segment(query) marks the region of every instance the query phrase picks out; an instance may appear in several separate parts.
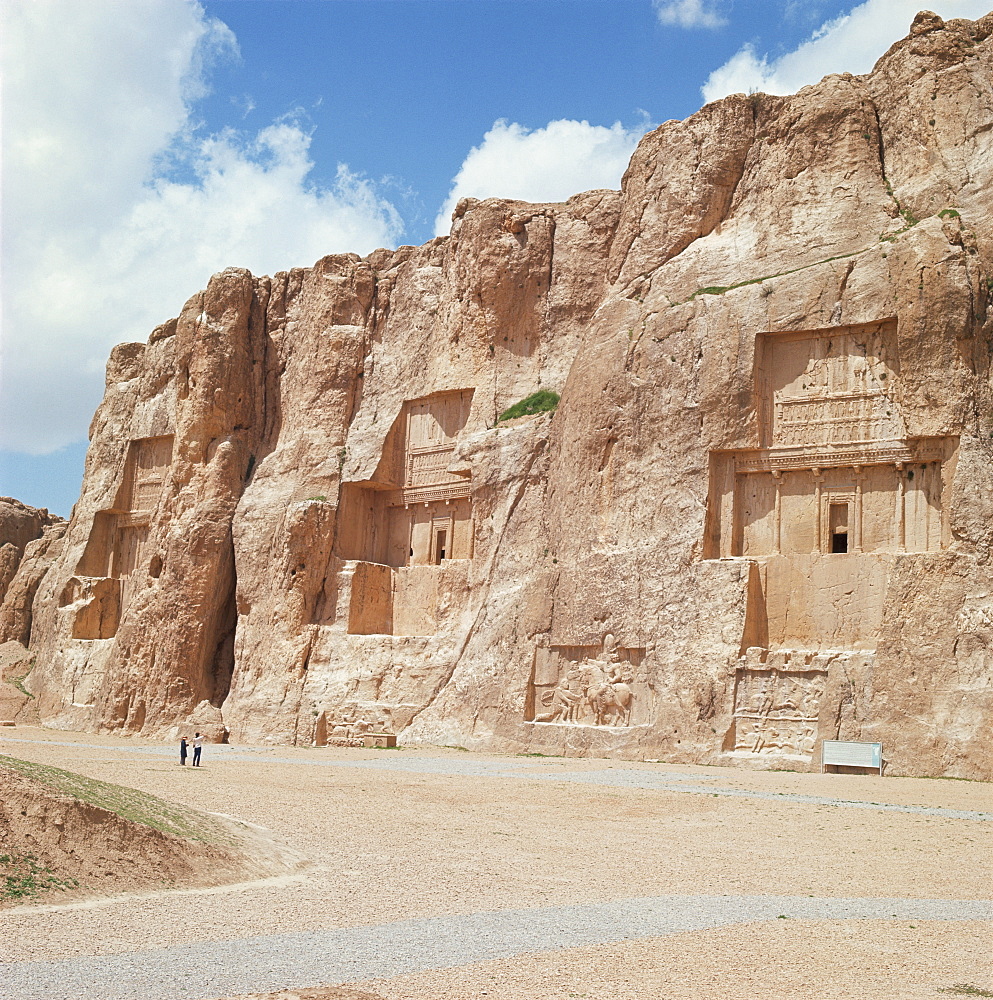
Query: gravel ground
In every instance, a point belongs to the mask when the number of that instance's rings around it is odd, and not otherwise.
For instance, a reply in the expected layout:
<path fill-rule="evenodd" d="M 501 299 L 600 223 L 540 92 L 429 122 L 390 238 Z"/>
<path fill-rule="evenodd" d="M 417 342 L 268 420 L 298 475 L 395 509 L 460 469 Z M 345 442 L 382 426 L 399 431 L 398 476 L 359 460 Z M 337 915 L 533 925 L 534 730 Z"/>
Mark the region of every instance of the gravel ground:
<path fill-rule="evenodd" d="M 383 752 L 337 749 L 206 747 L 203 769 L 179 768 L 174 749 L 147 741 L 18 729 L 0 736 L 0 752 L 61 766 L 268 827 L 312 862 L 300 876 L 204 891 L 171 892 L 62 906 L 55 902 L 0 911 L 0 995 L 11 1000 L 117 996 L 203 1000 L 269 990 L 347 984 L 391 1000 L 481 996 L 516 998 L 601 997 L 943 997 L 956 983 L 993 991 L 987 898 L 991 879 L 991 788 L 981 783 L 735 770 L 648 763 L 475 755 L 440 749 Z"/>
<path fill-rule="evenodd" d="M 982 902 L 888 899 L 824 899 L 766 896 L 670 896 L 561 907 L 500 911 L 410 920 L 368 927 L 354 927 L 189 944 L 131 954 L 0 966 L 0 985 L 7 996 L 27 1000 L 93 997 L 103 1000 L 128 1000 L 136 995 L 168 1000 L 194 1000 L 227 992 L 379 979 L 538 952 L 549 952 L 758 921 L 893 918 L 904 921 L 989 920 L 993 907 Z"/>

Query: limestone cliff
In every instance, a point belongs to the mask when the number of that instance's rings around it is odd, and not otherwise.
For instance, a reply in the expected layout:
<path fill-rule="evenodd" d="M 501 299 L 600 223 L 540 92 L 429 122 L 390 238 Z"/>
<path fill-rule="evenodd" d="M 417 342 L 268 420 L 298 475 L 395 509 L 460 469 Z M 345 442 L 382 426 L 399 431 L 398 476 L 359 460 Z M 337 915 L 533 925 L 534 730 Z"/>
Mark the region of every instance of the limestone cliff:
<path fill-rule="evenodd" d="M 50 530 L 65 525 L 64 519 L 49 513 L 47 509 L 33 508 L 11 497 L 0 497 L 0 607 L 2 607 L 15 577 L 21 565 L 30 544 L 43 537 Z"/>
<path fill-rule="evenodd" d="M 27 648 L 30 636 L 32 603 L 38 586 L 54 561 L 68 522 L 44 509 L 33 508 L 13 498 L 0 497 L 0 721 L 8 721 L 32 715 L 29 696 L 20 684 L 32 667 L 32 657 Z"/>
<path fill-rule="evenodd" d="M 48 725 L 157 731 L 191 720 L 229 739 L 317 743 L 385 727 L 407 740 L 506 750 L 658 756 L 674 760 L 817 767 L 821 739 L 882 740 L 890 773 L 993 776 L 989 731 L 993 712 L 993 415 L 990 362 L 993 255 L 993 14 L 973 23 L 923 15 L 866 77 L 832 76 L 789 97 L 735 95 L 644 136 L 618 192 L 590 191 L 561 204 L 462 201 L 448 238 L 366 256 L 339 255 L 270 279 L 228 269 L 144 343 L 116 347 L 108 366 L 106 396 L 94 419 L 83 491 L 58 558 L 35 597 L 31 642 L 40 663 L 28 680 Z M 503 409 L 542 387 L 562 393 L 556 412 L 499 422 Z"/>

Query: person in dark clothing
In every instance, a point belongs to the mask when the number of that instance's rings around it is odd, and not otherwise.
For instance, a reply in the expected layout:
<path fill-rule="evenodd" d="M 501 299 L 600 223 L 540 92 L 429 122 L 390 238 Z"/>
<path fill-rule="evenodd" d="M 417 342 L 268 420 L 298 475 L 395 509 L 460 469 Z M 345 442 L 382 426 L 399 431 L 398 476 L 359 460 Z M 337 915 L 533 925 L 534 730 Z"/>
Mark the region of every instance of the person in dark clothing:
<path fill-rule="evenodd" d="M 180 742 L 180 761 L 181 765 L 185 766 L 188 752 L 188 744 L 185 736 L 182 736 Z"/>
<path fill-rule="evenodd" d="M 196 767 L 200 767 L 200 762 L 203 738 L 199 732 L 196 732 L 194 736 L 193 745 L 193 757 L 192 766 Z"/>

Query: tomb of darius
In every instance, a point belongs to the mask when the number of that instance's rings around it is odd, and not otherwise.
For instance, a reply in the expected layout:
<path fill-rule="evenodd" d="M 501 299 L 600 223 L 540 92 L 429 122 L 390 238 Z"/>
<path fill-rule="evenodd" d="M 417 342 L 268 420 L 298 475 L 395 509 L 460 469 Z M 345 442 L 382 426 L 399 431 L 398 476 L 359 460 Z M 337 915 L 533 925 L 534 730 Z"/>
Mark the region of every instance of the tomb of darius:
<path fill-rule="evenodd" d="M 463 200 L 448 235 L 421 246 L 334 257 L 268 278 L 226 269 L 144 342 L 117 346 L 108 361 L 106 395 L 93 420 L 82 494 L 65 533 L 46 547 L 43 572 L 28 555 L 7 590 L 34 573 L 34 602 L 0 638 L 28 644 L 37 664 L 25 681 L 47 726 L 169 734 L 196 727 L 219 739 L 309 744 L 385 730 L 404 743 L 456 744 L 470 748 L 817 769 L 822 739 L 882 741 L 887 773 L 993 778 L 993 412 L 990 375 L 993 312 L 993 14 L 974 22 L 921 14 L 867 76 L 834 75 L 791 96 L 733 95 L 643 137 L 618 191 L 588 191 L 559 204 Z M 500 421 L 505 409 L 542 388 L 562 394 L 556 410 Z"/>

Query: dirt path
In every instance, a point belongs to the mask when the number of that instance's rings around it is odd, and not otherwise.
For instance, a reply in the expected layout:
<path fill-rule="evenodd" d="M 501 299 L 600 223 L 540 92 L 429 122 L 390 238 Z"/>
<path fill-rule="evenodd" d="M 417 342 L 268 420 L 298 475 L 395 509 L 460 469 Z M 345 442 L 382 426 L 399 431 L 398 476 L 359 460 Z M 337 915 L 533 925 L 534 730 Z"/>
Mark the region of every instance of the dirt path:
<path fill-rule="evenodd" d="M 993 992 L 988 912 L 975 902 L 989 895 L 993 804 L 989 786 L 966 782 L 744 771 L 638 763 L 472 755 L 439 749 L 395 752 L 208 747 L 200 771 L 179 768 L 172 748 L 141 741 L 16 729 L 0 737 L 0 752 L 49 763 L 263 825 L 310 859 L 311 867 L 294 880 L 140 899 L 127 897 L 86 908 L 26 907 L 1 915 L 0 994 L 21 1000 L 62 996 L 116 996 L 109 992 L 65 992 L 71 984 L 124 983 L 130 997 L 216 998 L 279 989 L 342 985 L 394 1000 L 481 996 L 544 1000 L 561 997 L 864 997 L 868 986 L 887 998 L 946 998 L 956 983 Z"/>

